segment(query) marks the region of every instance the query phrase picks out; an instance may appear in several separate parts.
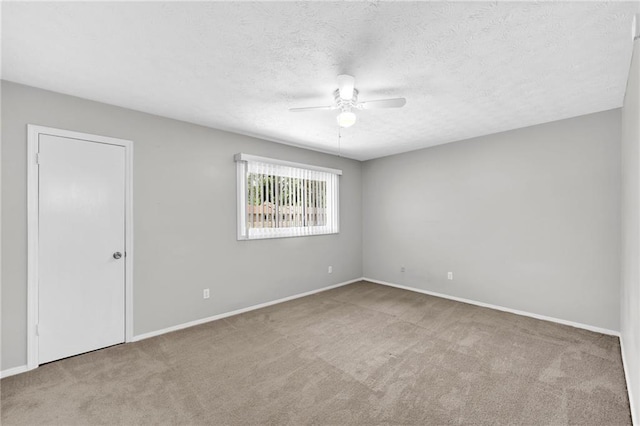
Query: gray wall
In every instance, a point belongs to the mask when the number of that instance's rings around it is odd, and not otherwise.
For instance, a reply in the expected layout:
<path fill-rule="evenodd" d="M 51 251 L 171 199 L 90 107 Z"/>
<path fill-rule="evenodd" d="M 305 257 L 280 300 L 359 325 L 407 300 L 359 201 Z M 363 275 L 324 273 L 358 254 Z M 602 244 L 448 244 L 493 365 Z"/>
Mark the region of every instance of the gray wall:
<path fill-rule="evenodd" d="M 613 330 L 619 330 L 620 266 L 620 109 L 599 113 L 439 146 L 365 162 L 363 166 L 363 270 L 366 277 Z M 454 272 L 454 281 L 447 281 L 447 271 Z"/>
<path fill-rule="evenodd" d="M 627 376 L 630 380 L 628 384 L 634 399 L 631 403 L 636 422 L 640 421 L 638 417 L 640 408 L 640 236 L 640 73 L 640 41 L 635 41 L 632 62 L 622 114 L 622 273 L 621 306 L 621 336 L 626 364 Z"/>
<path fill-rule="evenodd" d="M 464 141 L 366 162 L 362 163 L 19 85 L 2 82 L 2 370 L 26 364 L 26 124 L 30 123 L 134 140 L 135 148 L 135 335 L 334 284 L 363 276 L 615 330 L 619 329 L 620 273 L 620 109 Z M 337 235 L 240 242 L 235 240 L 235 167 L 233 153 L 244 152 L 341 169 L 341 233 Z M 627 96 L 624 112 L 626 150 L 638 150 L 637 98 Z M 635 307 L 623 312 L 623 332 L 636 337 L 633 353 L 637 357 L 638 286 L 635 279 Z M 638 157 L 624 156 L 632 187 L 626 191 L 637 195 Z M 625 313 L 635 312 L 634 326 L 625 330 Z M 637 205 L 637 198 L 626 201 L 627 219 Z M 211 287 L 212 299 L 202 300 L 202 288 Z M 447 271 L 454 271 L 454 281 L 445 280 Z M 637 76 L 629 85 L 637 95 Z M 328 264 L 334 267 L 334 274 L 327 275 Z"/>
<path fill-rule="evenodd" d="M 355 161 L 265 141 L 11 83 L 2 82 L 2 366 L 2 370 L 26 364 L 27 249 L 26 232 L 26 127 L 28 123 L 127 139 L 134 141 L 134 230 L 135 246 L 134 283 L 135 334 L 140 334 L 362 277 L 361 220 L 361 164 Z M 334 235 L 237 242 L 236 237 L 236 190 L 234 154 L 240 152 L 341 169 L 344 173 L 340 182 L 341 233 Z M 205 286 L 211 289 L 211 300 L 202 299 L 202 290 Z M 333 274 L 326 273 L 329 265 L 333 265 Z"/>

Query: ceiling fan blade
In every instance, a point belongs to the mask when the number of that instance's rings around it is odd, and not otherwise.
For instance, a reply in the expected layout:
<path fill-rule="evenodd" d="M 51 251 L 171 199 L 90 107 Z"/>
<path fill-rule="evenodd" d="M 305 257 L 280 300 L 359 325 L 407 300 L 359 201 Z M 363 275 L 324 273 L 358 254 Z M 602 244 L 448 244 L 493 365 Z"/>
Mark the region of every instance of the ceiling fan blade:
<path fill-rule="evenodd" d="M 336 106 L 319 106 L 315 107 L 310 107 L 294 108 L 290 108 L 289 111 L 292 112 L 304 112 L 308 111 L 327 110 L 331 110 L 336 109 Z"/>
<path fill-rule="evenodd" d="M 406 103 L 406 98 L 396 98 L 392 99 L 377 100 L 362 102 L 358 103 L 357 107 L 360 109 L 368 109 L 391 108 L 396 108 L 403 107 Z"/>
<path fill-rule="evenodd" d="M 353 76 L 347 75 L 338 75 L 337 80 L 338 88 L 340 96 L 343 100 L 352 100 L 355 86 L 355 80 Z"/>

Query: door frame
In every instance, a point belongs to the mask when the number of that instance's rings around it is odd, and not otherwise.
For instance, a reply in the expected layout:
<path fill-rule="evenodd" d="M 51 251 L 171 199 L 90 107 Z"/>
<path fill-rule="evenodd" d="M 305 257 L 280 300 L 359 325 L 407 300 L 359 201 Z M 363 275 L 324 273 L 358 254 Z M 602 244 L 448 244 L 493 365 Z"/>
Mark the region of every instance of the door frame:
<path fill-rule="evenodd" d="M 121 146 L 125 149 L 125 319 L 125 343 L 133 340 L 133 141 L 89 134 L 37 125 L 27 124 L 27 243 L 28 247 L 27 272 L 28 279 L 27 288 L 27 370 L 39 367 L 39 338 L 37 334 L 38 317 L 39 285 L 38 265 L 39 257 L 39 183 L 38 149 L 39 136 L 42 134 L 74 139 L 94 143 L 100 143 Z"/>

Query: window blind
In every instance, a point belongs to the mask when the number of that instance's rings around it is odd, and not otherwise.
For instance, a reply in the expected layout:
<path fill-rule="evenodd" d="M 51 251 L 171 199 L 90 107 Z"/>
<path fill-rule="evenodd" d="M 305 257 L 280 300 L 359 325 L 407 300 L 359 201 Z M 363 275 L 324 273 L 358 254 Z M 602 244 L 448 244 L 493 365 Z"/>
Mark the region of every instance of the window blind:
<path fill-rule="evenodd" d="M 338 170 L 237 153 L 236 157 L 238 174 L 238 240 L 303 236 L 339 233 L 339 176 L 342 172 Z"/>

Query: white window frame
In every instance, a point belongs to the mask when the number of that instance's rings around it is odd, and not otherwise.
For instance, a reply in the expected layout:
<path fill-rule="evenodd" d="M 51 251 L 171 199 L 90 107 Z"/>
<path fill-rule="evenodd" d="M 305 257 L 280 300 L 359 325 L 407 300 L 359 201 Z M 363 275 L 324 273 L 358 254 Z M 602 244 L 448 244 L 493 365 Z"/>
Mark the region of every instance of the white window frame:
<path fill-rule="evenodd" d="M 237 164 L 237 239 L 240 241 L 262 239 L 334 234 L 339 233 L 339 176 L 343 174 L 341 170 L 322 167 L 239 153 L 234 156 Z M 325 181 L 327 210 L 326 224 L 322 226 L 305 226 L 274 228 L 248 228 L 247 223 L 247 207 L 248 203 L 247 180 L 250 162 L 261 163 L 277 166 L 278 171 L 274 175 L 293 177 L 286 169 L 301 169 L 306 171 L 319 172 L 313 174 L 313 180 Z"/>

